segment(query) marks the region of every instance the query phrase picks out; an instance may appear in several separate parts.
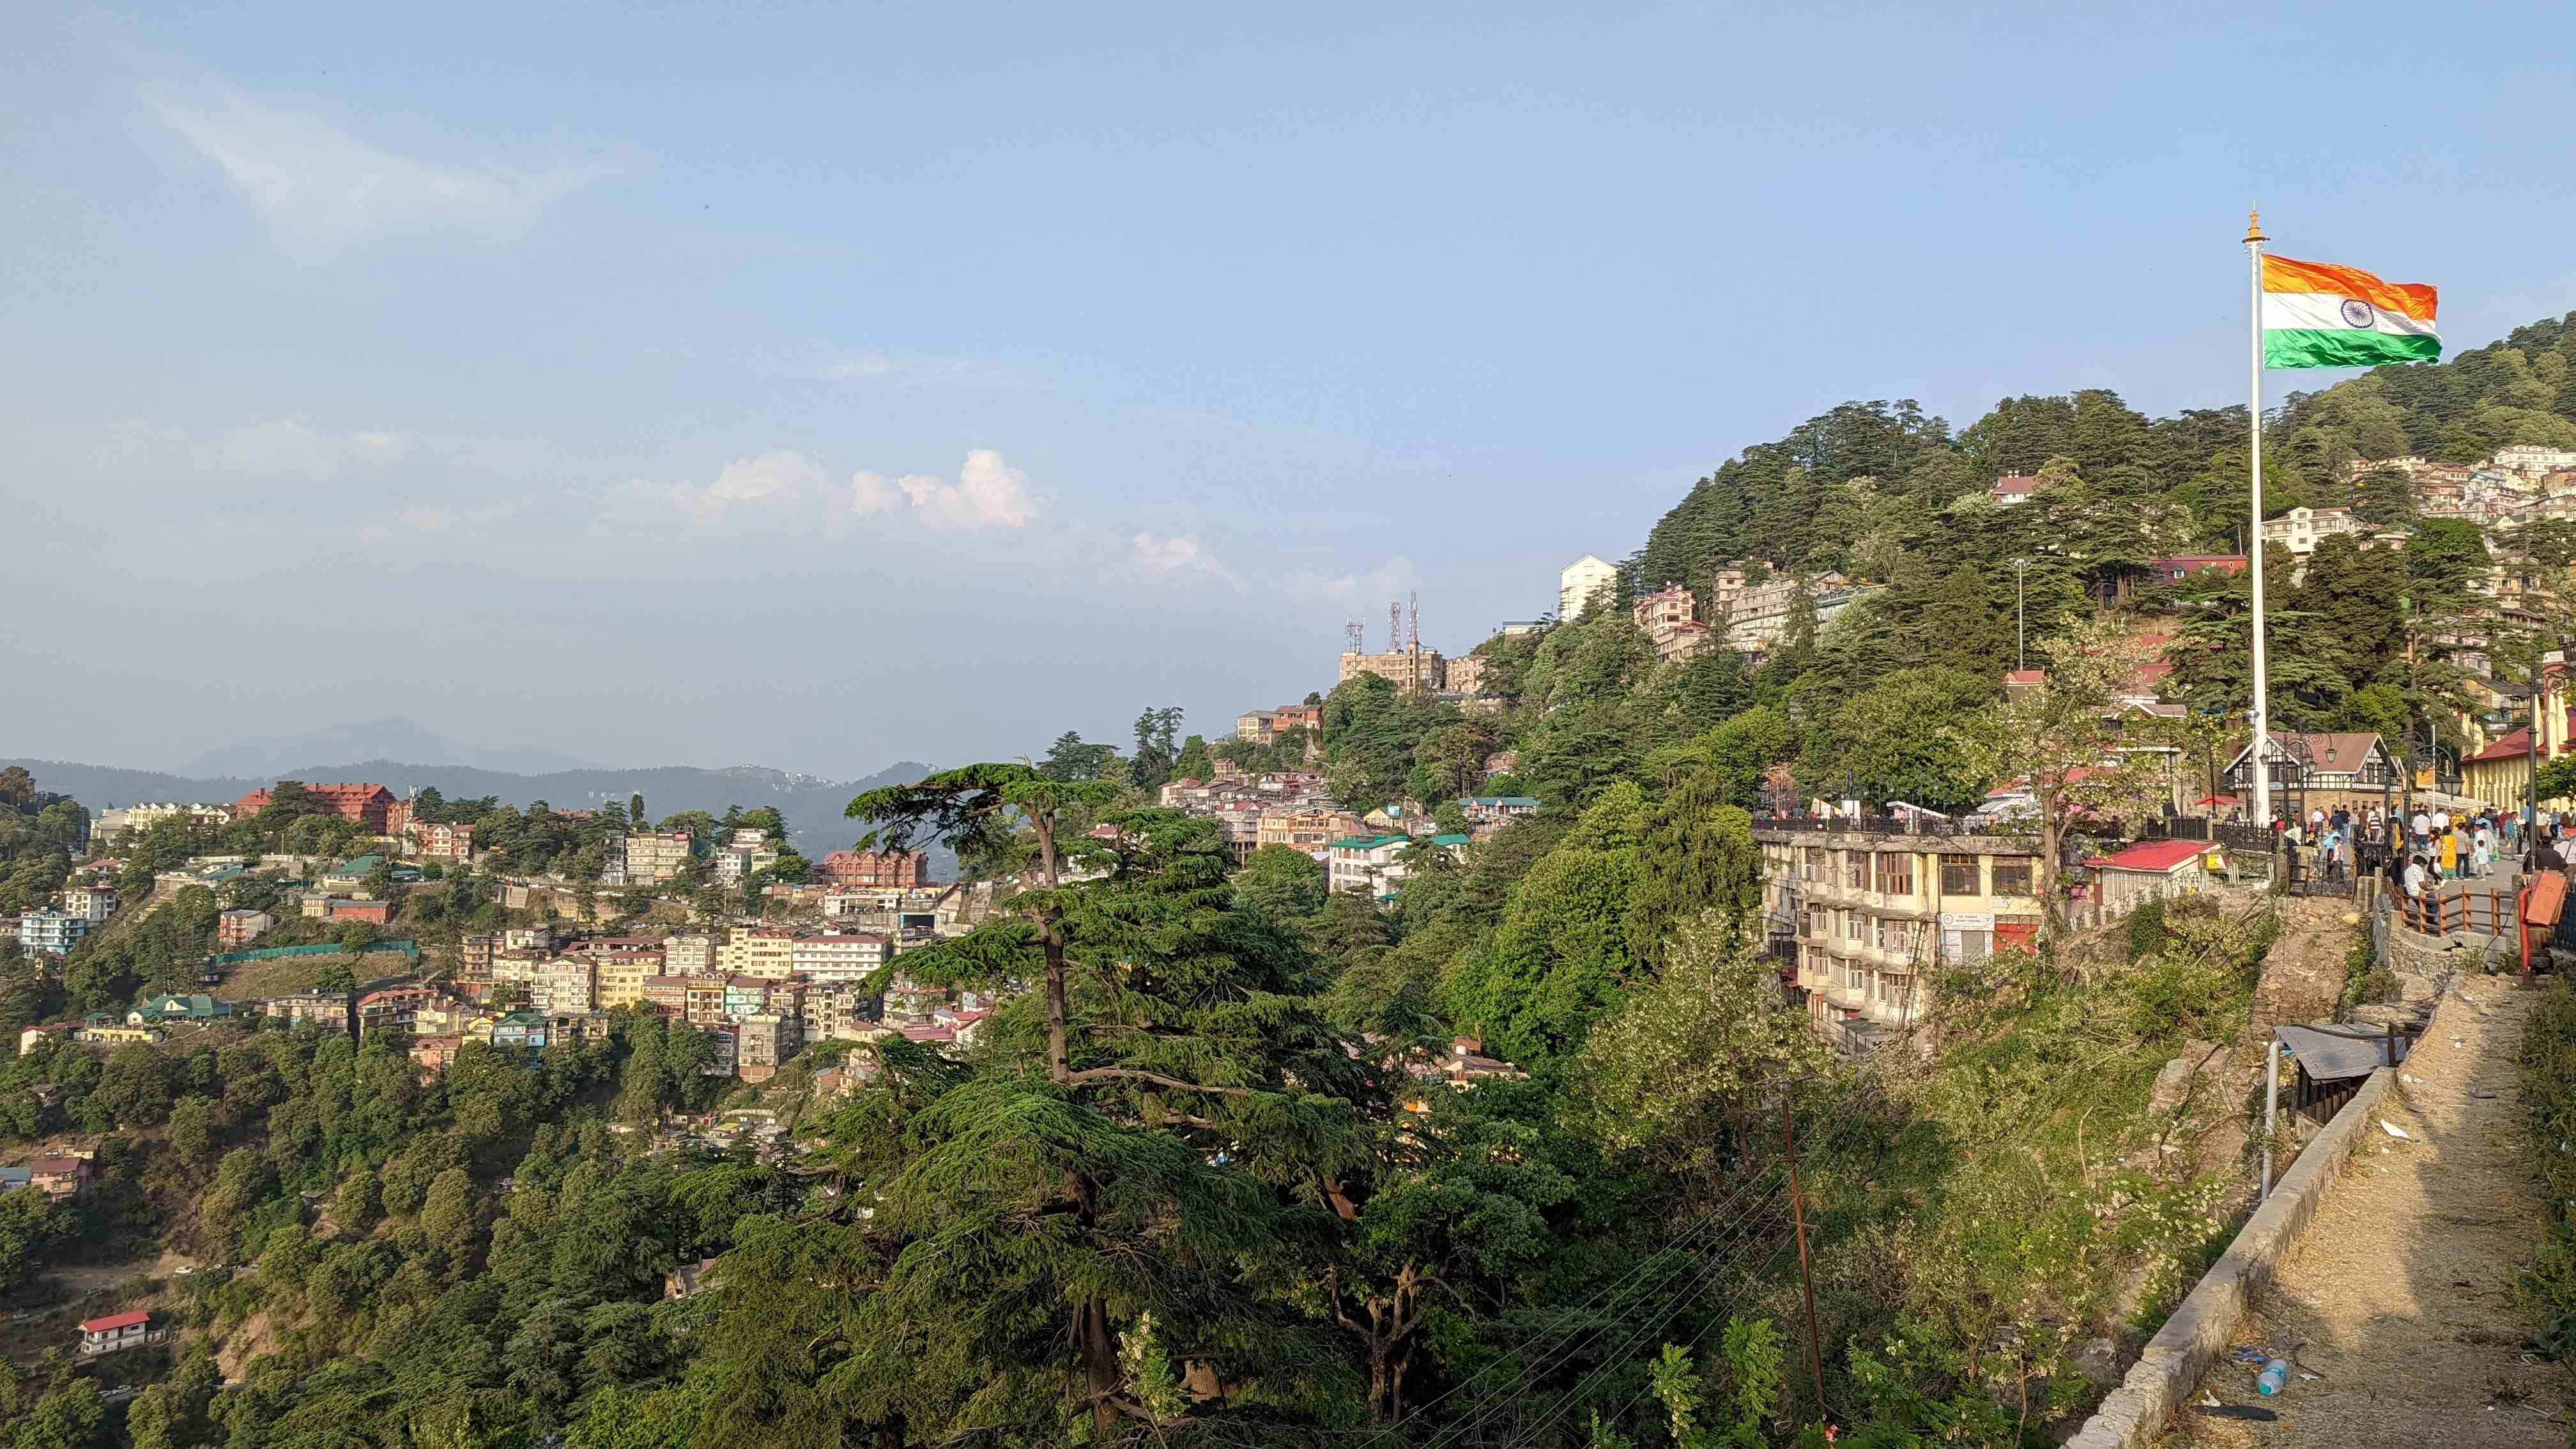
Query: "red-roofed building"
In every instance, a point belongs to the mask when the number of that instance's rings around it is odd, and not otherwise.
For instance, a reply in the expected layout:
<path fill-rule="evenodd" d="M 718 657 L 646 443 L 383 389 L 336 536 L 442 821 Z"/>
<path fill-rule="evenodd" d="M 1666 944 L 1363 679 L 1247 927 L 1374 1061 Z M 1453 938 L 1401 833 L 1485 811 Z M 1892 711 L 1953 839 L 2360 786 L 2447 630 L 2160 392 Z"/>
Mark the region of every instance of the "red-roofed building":
<path fill-rule="evenodd" d="M 2123 914 L 2146 900 L 2167 898 L 2197 889 L 2207 874 L 2202 861 L 2217 848 L 2207 842 L 2180 840 L 2140 842 L 2108 856 L 2090 858 L 2085 862 L 2093 871 L 2092 900 L 2110 912 Z"/>
<path fill-rule="evenodd" d="M 1998 506 L 2016 506 L 2031 501 L 2042 481 L 2033 475 L 2004 475 L 1997 479 L 1991 490 L 1991 497 Z"/>
<path fill-rule="evenodd" d="M 89 1356 L 144 1346 L 150 1339 L 150 1315 L 147 1311 L 138 1310 L 83 1321 L 78 1325 L 83 1335 L 79 1350 L 82 1355 Z"/>
<path fill-rule="evenodd" d="M 2045 672 L 2039 669 L 2024 668 L 2007 671 L 2004 677 L 2004 686 L 2008 698 L 2018 701 L 2038 692 L 2045 686 Z"/>
<path fill-rule="evenodd" d="M 846 887 L 875 888 L 911 888 L 929 885 L 926 854 L 915 851 L 870 850 L 866 851 L 835 851 L 824 857 L 818 867 L 827 880 Z"/>
<path fill-rule="evenodd" d="M 92 1180 L 93 1169 L 90 1158 L 65 1154 L 43 1154 L 31 1161 L 29 1185 L 49 1199 L 57 1202 L 71 1200 L 85 1190 Z"/>
<path fill-rule="evenodd" d="M 360 825 L 373 834 L 387 834 L 389 814 L 398 802 L 392 792 L 384 785 L 369 783 L 305 784 L 305 798 L 319 808 L 318 812 Z M 272 803 L 275 791 L 263 788 L 248 793 L 232 806 L 235 820 L 258 813 Z"/>

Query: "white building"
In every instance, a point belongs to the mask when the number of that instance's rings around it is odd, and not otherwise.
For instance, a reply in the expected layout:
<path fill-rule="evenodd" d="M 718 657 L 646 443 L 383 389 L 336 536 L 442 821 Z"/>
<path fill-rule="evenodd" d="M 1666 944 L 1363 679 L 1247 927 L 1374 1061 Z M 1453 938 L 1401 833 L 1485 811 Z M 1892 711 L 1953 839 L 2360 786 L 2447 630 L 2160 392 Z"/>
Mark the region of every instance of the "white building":
<path fill-rule="evenodd" d="M 758 829 L 736 829 L 729 840 L 717 847 L 712 856 L 712 874 L 722 884 L 737 884 L 747 876 L 776 863 L 781 853 L 768 839 L 766 832 Z"/>
<path fill-rule="evenodd" d="M 822 983 L 857 982 L 883 967 L 891 957 L 891 939 L 884 934 L 853 932 L 827 932 L 799 935 L 792 944 L 790 955 L 791 973 Z"/>
<path fill-rule="evenodd" d="M 2562 449 L 2529 444 L 2517 444 L 2498 449 L 2491 461 L 2495 467 L 2516 472 L 2542 474 L 2576 469 L 2576 450 Z"/>
<path fill-rule="evenodd" d="M 2291 555 L 2303 557 L 2312 553 L 2320 540 L 2333 535 L 2362 533 L 2366 529 L 2348 510 L 2339 508 L 2317 509 L 2302 506 L 2291 509 L 2282 517 L 2265 521 L 2262 527 L 2264 544 L 2281 544 Z"/>
<path fill-rule="evenodd" d="M 184 815 L 200 825 L 219 827 L 227 823 L 231 813 L 229 807 L 220 804 L 160 802 L 103 810 L 92 820 L 91 831 L 93 839 L 102 842 L 127 832 L 145 830 L 161 819 Z"/>
<path fill-rule="evenodd" d="M 1561 621 L 1572 623 L 1595 601 L 1605 602 L 1616 594 L 1617 568 L 1595 556 L 1587 554 L 1561 570 L 1558 616 Z"/>
<path fill-rule="evenodd" d="M 95 924 L 108 920 L 116 910 L 117 894 L 113 887 L 100 884 L 67 886 L 61 893 L 62 909 L 66 914 L 76 916 Z"/>

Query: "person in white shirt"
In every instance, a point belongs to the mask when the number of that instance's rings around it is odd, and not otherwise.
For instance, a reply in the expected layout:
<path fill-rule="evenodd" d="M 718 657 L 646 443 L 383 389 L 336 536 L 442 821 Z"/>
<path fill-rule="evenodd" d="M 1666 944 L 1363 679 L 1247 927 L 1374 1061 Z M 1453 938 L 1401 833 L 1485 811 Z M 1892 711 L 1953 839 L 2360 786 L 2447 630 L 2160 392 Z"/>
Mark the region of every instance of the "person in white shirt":
<path fill-rule="evenodd" d="M 2420 846 L 2430 834 L 2432 822 L 2429 814 L 2419 809 L 2413 815 L 2410 821 L 2411 843 Z"/>
<path fill-rule="evenodd" d="M 2403 875 L 2403 887 L 2407 900 L 2407 915 L 2419 921 L 2429 916 L 2430 903 L 2426 894 L 2429 874 L 2421 856 L 2411 856 Z"/>

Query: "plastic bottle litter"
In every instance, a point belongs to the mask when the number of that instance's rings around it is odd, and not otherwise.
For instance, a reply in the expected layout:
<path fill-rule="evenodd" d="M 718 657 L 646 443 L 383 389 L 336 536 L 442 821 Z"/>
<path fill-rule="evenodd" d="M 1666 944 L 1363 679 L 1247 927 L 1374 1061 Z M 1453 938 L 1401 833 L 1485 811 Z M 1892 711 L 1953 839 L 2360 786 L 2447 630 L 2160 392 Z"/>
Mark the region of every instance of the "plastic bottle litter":
<path fill-rule="evenodd" d="M 2291 1369 L 2286 1360 L 2276 1358 L 2268 1361 L 2256 1382 L 2257 1392 L 2266 1396 L 2277 1395 L 2284 1386 Z"/>

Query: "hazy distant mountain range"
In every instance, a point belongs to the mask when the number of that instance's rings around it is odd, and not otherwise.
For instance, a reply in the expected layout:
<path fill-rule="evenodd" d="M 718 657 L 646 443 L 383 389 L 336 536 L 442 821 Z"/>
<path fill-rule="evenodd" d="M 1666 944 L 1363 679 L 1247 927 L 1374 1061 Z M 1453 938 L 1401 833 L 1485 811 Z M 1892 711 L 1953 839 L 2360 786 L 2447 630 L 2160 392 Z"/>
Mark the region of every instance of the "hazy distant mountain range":
<path fill-rule="evenodd" d="M 432 786 L 451 798 L 495 797 L 519 808 L 541 799 L 556 809 L 581 809 L 640 792 L 653 819 L 692 809 L 719 815 L 730 805 L 776 807 L 787 822 L 798 850 L 814 856 L 850 845 L 862 828 L 842 815 L 850 798 L 865 790 L 919 779 L 931 767 L 904 761 L 866 778 L 839 781 L 754 766 L 714 769 L 674 766 L 638 768 L 581 767 L 537 772 L 510 771 L 463 763 L 402 763 L 390 758 L 324 758 L 275 768 L 183 774 L 31 759 L 0 759 L 0 767 L 24 765 L 41 789 L 71 794 L 92 811 L 147 801 L 228 802 L 283 777 L 313 782 L 360 781 L 384 784 L 402 796 Z M 246 745 L 200 757 L 201 761 L 227 759 L 262 746 Z M 323 735 L 353 739 L 374 726 L 348 726 Z M 386 721 L 386 725 L 417 727 L 406 721 Z"/>
<path fill-rule="evenodd" d="M 397 717 L 343 724 L 297 736 L 246 740 L 207 751 L 179 767 L 176 774 L 189 778 L 280 777 L 302 770 L 372 761 L 406 761 L 426 765 L 464 765 L 492 771 L 533 775 L 598 768 L 597 763 L 547 748 L 495 748 L 464 744 L 439 735 L 409 718 Z"/>

